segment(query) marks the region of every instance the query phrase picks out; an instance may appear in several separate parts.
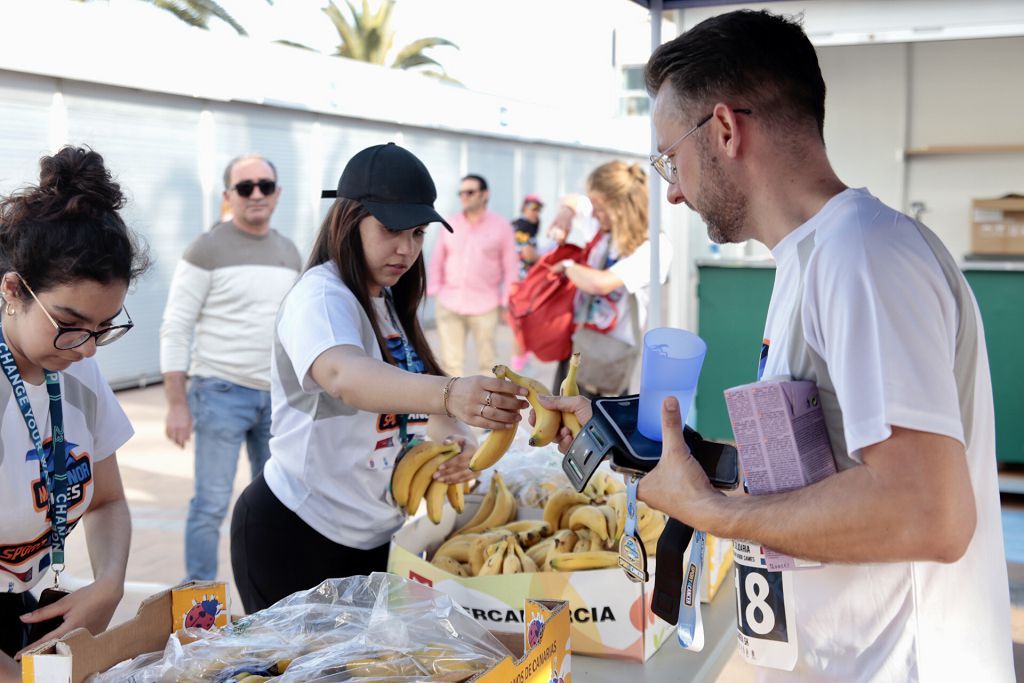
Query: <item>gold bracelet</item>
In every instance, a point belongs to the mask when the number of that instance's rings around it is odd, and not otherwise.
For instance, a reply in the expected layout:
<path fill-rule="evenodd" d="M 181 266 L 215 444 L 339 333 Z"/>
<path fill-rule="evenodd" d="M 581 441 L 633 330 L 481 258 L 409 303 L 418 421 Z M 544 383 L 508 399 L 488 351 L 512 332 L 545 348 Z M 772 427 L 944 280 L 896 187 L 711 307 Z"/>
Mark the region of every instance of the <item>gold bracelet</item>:
<path fill-rule="evenodd" d="M 447 417 L 455 419 L 455 417 L 448 408 L 448 403 L 450 391 L 456 380 L 461 377 L 451 377 L 444 387 L 442 393 L 442 398 L 443 408 Z"/>

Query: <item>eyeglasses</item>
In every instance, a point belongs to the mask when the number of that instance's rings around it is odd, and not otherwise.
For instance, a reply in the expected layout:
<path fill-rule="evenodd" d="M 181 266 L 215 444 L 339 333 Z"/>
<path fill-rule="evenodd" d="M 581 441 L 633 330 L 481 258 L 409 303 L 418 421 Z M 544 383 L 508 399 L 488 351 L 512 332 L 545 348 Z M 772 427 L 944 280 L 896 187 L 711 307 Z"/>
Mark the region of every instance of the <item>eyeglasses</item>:
<path fill-rule="evenodd" d="M 240 181 L 230 188 L 236 191 L 241 197 L 246 198 L 250 197 L 257 186 L 264 196 L 271 196 L 276 190 L 276 181 L 267 179 L 261 179 L 257 181 L 247 180 Z"/>
<path fill-rule="evenodd" d="M 70 350 L 83 345 L 93 337 L 97 346 L 107 345 L 123 337 L 134 325 L 125 307 L 122 309 L 129 320 L 126 324 L 110 326 L 94 331 L 82 328 L 65 327 L 57 323 L 53 317 L 43 305 L 23 277 L 18 273 L 18 277 L 49 320 L 57 330 L 53 345 L 57 350 Z"/>
<path fill-rule="evenodd" d="M 678 179 L 678 170 L 671 156 L 676 147 L 705 124 L 713 118 L 713 113 L 703 118 L 694 126 L 672 144 L 662 153 L 650 155 L 650 163 L 664 180 L 670 183 L 675 183 Z M 731 109 L 735 113 L 750 115 L 753 110 L 745 108 Z"/>
<path fill-rule="evenodd" d="M 457 193 L 459 197 L 468 196 L 472 196 L 476 194 L 482 190 L 476 189 L 470 189 L 468 190 L 461 190 Z"/>

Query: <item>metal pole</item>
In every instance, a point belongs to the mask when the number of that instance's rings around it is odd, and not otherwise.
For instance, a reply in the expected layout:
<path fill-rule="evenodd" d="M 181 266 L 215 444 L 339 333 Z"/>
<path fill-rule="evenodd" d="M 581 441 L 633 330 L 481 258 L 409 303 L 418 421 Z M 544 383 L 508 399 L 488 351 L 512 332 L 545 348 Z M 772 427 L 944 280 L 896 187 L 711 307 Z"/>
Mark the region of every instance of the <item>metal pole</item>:
<path fill-rule="evenodd" d="M 662 183 L 659 175 L 650 167 L 648 173 L 650 180 L 649 213 L 650 269 L 650 296 L 647 328 L 651 329 L 661 325 L 661 309 L 662 295 L 660 279 L 660 253 L 661 203 Z M 651 53 L 661 45 L 663 0 L 650 0 Z M 652 116 L 650 135 L 650 147 L 652 151 L 658 148 Z"/>

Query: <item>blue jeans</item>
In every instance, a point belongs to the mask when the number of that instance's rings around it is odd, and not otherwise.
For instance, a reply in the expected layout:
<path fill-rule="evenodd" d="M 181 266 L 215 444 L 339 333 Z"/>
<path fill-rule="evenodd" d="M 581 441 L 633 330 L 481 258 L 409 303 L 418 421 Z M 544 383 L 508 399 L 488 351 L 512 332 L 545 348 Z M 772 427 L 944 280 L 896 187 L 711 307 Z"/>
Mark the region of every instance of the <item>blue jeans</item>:
<path fill-rule="evenodd" d="M 271 419 L 270 392 L 244 387 L 218 378 L 196 377 L 191 380 L 188 391 L 188 400 L 193 419 L 195 442 L 195 493 L 190 502 L 185 533 L 185 562 L 188 580 L 214 580 L 217 574 L 220 528 L 224 521 L 231 500 L 240 447 L 245 442 L 253 480 L 260 474 L 270 455 L 269 446 Z"/>

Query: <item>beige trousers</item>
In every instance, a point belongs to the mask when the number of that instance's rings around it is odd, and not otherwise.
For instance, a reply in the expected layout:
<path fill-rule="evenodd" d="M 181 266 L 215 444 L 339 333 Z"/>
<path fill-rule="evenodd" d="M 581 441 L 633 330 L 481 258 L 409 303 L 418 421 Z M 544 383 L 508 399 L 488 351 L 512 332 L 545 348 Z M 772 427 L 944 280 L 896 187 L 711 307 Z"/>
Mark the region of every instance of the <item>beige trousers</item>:
<path fill-rule="evenodd" d="M 496 354 L 495 335 L 499 320 L 499 307 L 481 315 L 462 315 L 448 309 L 438 303 L 435 307 L 436 322 L 441 344 L 440 362 L 445 372 L 451 376 L 462 376 L 465 372 L 464 364 L 465 344 L 467 330 L 473 338 L 477 353 L 477 371 L 481 374 L 490 374 L 492 368 L 497 362 Z"/>

